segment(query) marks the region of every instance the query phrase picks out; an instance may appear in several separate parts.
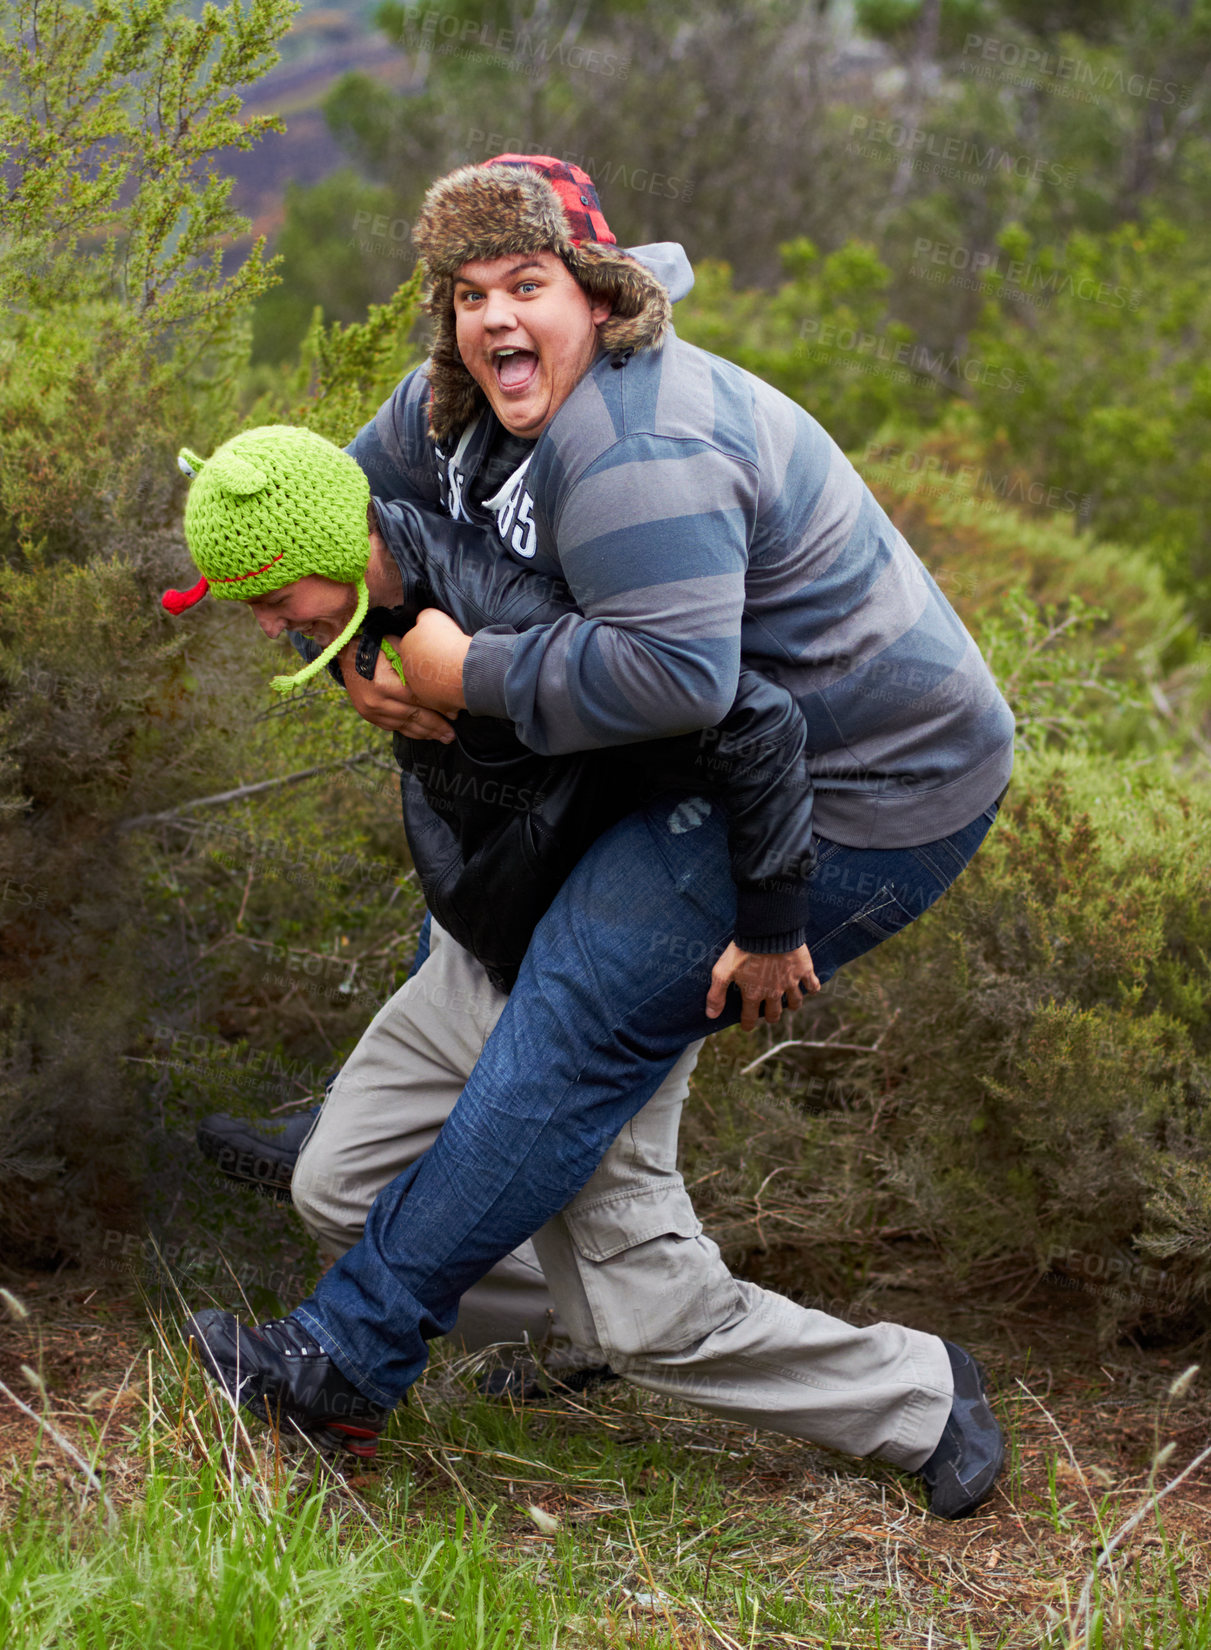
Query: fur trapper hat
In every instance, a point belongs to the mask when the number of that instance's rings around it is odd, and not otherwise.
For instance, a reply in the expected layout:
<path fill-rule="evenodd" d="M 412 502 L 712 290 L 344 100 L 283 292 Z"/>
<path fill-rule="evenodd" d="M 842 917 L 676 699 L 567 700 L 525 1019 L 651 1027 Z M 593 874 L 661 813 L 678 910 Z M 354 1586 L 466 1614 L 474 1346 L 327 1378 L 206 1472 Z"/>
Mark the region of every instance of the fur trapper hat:
<path fill-rule="evenodd" d="M 455 437 L 488 405 L 485 396 L 463 363 L 456 342 L 453 294 L 457 271 L 468 262 L 490 260 L 512 253 L 555 252 L 593 300 L 608 300 L 614 313 L 598 328 L 601 344 L 610 354 L 659 345 L 670 320 L 671 304 L 666 288 L 649 269 L 619 247 L 603 215 L 592 180 L 579 167 L 545 156 L 502 154 L 482 164 L 463 166 L 432 184 L 412 233 L 429 280 L 425 303 L 436 329 L 428 368 L 431 385 L 430 430 L 437 441 Z"/>

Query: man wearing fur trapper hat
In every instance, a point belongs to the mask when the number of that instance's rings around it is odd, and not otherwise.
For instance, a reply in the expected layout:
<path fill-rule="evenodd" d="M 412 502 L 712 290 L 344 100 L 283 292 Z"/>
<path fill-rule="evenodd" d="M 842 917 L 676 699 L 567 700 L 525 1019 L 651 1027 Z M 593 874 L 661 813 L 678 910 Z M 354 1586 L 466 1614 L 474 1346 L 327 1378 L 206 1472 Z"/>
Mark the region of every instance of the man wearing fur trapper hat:
<path fill-rule="evenodd" d="M 492 625 L 470 636 L 437 610 L 423 613 L 400 645 L 408 708 L 389 665 L 350 692 L 361 713 L 385 726 L 429 708 L 505 719 L 535 752 L 582 752 L 712 728 L 733 704 L 741 658 L 791 692 L 807 722 L 815 857 L 807 922 L 786 921 L 783 878 L 770 877 L 761 935 L 738 932 L 724 816 L 706 799 L 666 798 L 614 825 L 579 861 L 536 931 L 510 996 L 494 995 L 471 958 L 443 941 L 429 960 L 435 989 L 456 980 L 466 1085 L 432 1147 L 374 1199 L 359 1240 L 289 1317 L 284 1350 L 269 1332 L 240 1331 L 239 1365 L 305 1412 L 302 1389 L 336 1371 L 362 1399 L 389 1410 L 424 1367 L 426 1340 L 452 1323 L 460 1292 L 530 1233 L 569 1332 L 634 1382 L 716 1411 L 921 1473 L 933 1513 L 963 1517 L 991 1494 L 1003 1448 L 975 1360 L 941 1338 L 886 1323 L 859 1329 L 732 1278 L 695 1219 L 674 1163 L 681 1094 L 654 1115 L 646 1102 L 702 1035 L 750 1014 L 736 980 L 797 1005 L 804 980 L 821 980 L 917 918 L 963 869 L 991 825 L 1011 772 L 1013 721 L 969 634 L 838 447 L 801 407 L 726 361 L 679 341 L 669 324 L 669 291 L 655 269 L 677 267 L 678 248 L 631 256 L 616 247 L 585 174 L 547 157 L 506 156 L 452 173 L 431 188 L 417 227 L 436 335 L 431 362 L 407 378 L 351 446 L 377 496 L 409 499 L 496 531 L 500 554 L 566 581 L 579 610 L 522 633 Z M 328 1154 L 350 1148 L 357 1107 L 326 1109 L 295 1174 L 296 1198 L 321 1195 Z M 386 1060 L 374 1080 L 381 1117 L 395 1104 Z"/>

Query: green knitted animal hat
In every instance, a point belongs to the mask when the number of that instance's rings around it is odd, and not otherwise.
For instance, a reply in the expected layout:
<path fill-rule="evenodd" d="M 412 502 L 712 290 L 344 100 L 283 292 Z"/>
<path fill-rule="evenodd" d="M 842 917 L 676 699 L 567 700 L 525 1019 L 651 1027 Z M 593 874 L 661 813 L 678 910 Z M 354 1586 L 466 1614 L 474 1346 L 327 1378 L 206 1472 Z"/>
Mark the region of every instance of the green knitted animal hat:
<path fill-rule="evenodd" d="M 254 599 L 311 574 L 357 587 L 356 611 L 343 632 L 318 658 L 293 675 L 274 677 L 272 687 L 283 692 L 302 684 L 328 663 L 357 631 L 369 605 L 365 574 L 369 557 L 367 513 L 370 485 L 355 459 L 308 428 L 273 425 L 245 431 L 220 446 L 208 461 L 183 448 L 177 462 L 192 479 L 185 508 L 185 534 L 189 551 L 202 576 L 190 592 L 166 591 L 162 605 L 176 615 L 210 592 L 218 599 Z"/>

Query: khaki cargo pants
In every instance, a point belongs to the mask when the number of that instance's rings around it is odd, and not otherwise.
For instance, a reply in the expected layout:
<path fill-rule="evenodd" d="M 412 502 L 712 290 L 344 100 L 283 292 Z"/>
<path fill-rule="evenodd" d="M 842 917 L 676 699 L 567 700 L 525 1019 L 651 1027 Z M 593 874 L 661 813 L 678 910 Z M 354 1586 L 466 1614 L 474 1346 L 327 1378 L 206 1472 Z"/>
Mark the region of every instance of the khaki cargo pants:
<path fill-rule="evenodd" d="M 712 1412 L 860 1456 L 873 1455 L 910 1470 L 929 1458 L 949 1413 L 954 1384 L 945 1348 L 938 1337 L 887 1322 L 860 1329 L 732 1276 L 696 1218 L 676 1165 L 678 1127 L 700 1043 L 687 1050 L 654 1096 L 620 1133 L 591 1179 L 566 1208 L 466 1294 L 454 1333 L 469 1347 L 540 1338 L 553 1326 L 568 1336 L 588 1362 L 605 1362 L 638 1386 L 692 1402 Z M 299 1213 L 327 1255 L 336 1258 L 357 1242 L 376 1193 L 429 1147 L 459 1095 L 506 1001 L 476 961 L 434 923 L 429 959 L 377 1014 L 340 1074 L 295 1166 L 292 1191 Z"/>

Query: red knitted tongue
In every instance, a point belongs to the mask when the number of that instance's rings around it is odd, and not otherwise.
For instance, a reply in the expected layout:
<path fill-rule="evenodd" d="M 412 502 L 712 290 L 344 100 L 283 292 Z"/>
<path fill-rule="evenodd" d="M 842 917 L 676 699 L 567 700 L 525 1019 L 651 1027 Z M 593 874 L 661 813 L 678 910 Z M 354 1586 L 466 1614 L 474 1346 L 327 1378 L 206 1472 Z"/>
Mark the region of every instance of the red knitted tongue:
<path fill-rule="evenodd" d="M 176 616 L 202 599 L 208 593 L 209 583 L 203 574 L 189 591 L 168 590 L 162 596 L 162 606 L 170 613 Z"/>

